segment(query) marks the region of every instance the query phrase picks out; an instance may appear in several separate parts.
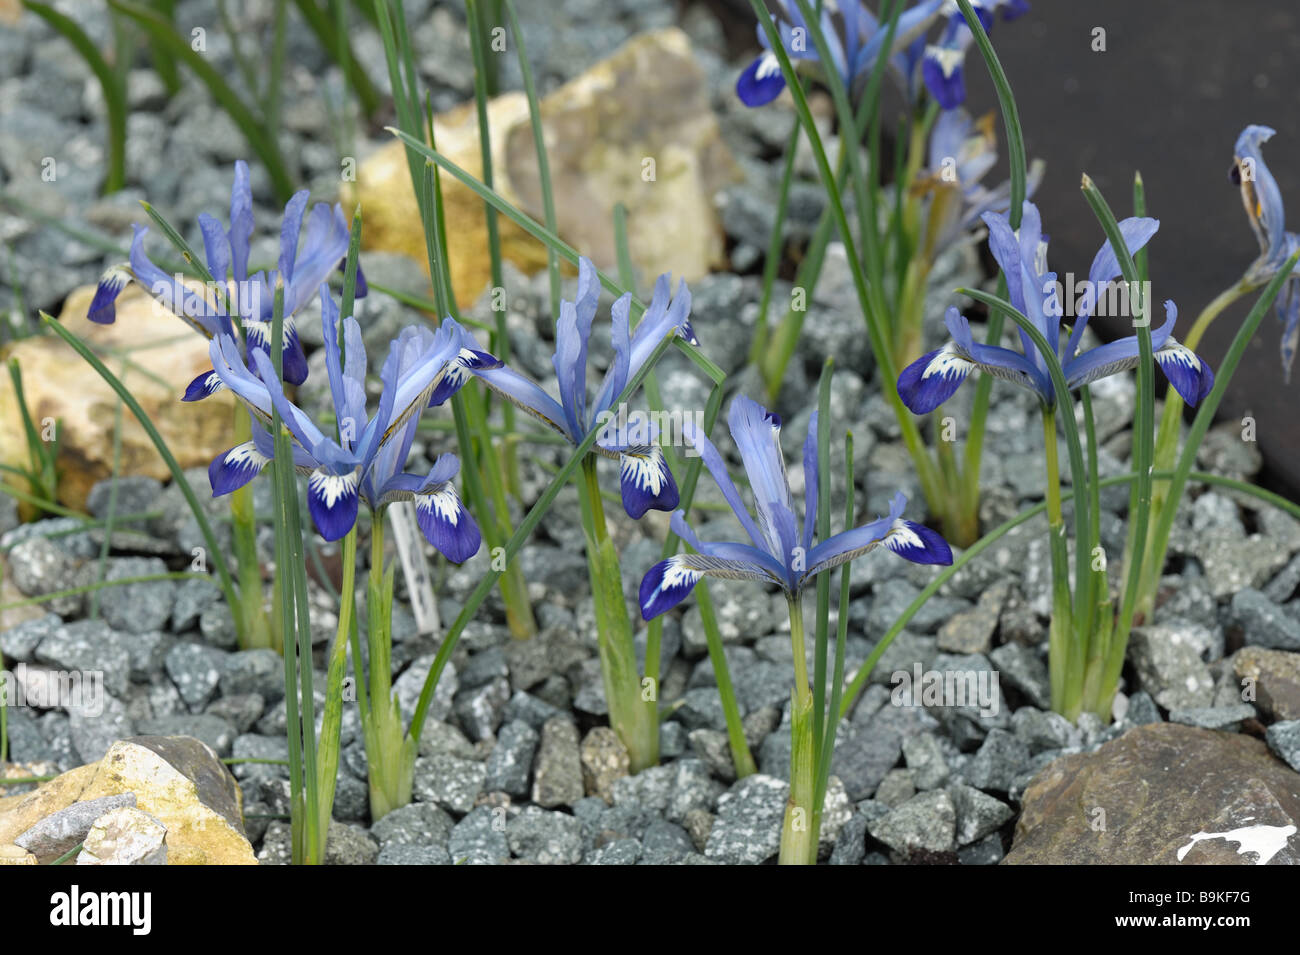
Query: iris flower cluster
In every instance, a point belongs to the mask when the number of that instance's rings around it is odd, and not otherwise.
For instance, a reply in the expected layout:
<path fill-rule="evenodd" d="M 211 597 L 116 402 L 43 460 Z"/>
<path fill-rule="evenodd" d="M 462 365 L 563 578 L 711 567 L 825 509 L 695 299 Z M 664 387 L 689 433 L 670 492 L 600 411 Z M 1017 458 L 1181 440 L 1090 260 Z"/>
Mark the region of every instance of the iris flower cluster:
<path fill-rule="evenodd" d="M 460 462 L 454 454 L 441 454 L 425 476 L 403 471 L 423 409 L 444 403 L 466 380 L 451 369 L 497 366 L 500 362 L 479 348 L 472 335 L 451 318 L 445 318 L 435 332 L 415 325 L 404 329 L 392 343 L 381 372 L 382 390 L 377 412 L 367 418 L 365 388 L 366 355 L 357 322 L 349 317 L 344 323 L 343 350 L 337 342 L 338 311 L 325 285 L 320 291 L 327 368 L 339 439 L 326 435 L 305 412 L 288 399 L 265 350 L 252 349 L 250 369 L 232 335 L 220 332 L 209 345 L 215 376 L 243 402 L 253 420 L 253 439 L 221 453 L 208 468 L 214 496 L 231 492 L 255 478 L 273 457 L 272 414 L 277 411 L 292 437 L 295 469 L 307 477 L 308 509 L 319 532 L 327 541 L 339 540 L 354 526 L 362 498 L 374 513 L 395 500 L 414 501 L 418 524 L 430 543 L 452 562 L 463 562 L 479 550 L 481 536 L 475 520 L 464 507 L 453 484 Z"/>
<path fill-rule="evenodd" d="M 953 0 L 922 0 L 900 13 L 888 57 L 890 67 L 911 97 L 917 73 L 943 110 L 955 108 L 965 102 L 964 63 L 973 35 Z M 838 20 L 832 17 L 831 4 L 823 4 L 819 25 L 829 44 L 833 68 L 848 89 L 871 70 L 888 35 L 888 22 L 882 22 L 859 0 L 838 0 Z M 772 102 L 785 87 L 785 80 L 766 33 L 760 23 L 757 36 L 763 51 L 737 79 L 737 96 L 751 108 Z M 808 26 L 793 0 L 773 0 L 777 11 L 771 15 L 787 55 L 797 63 L 823 65 L 809 37 Z M 986 30 L 993 28 L 994 15 L 1001 9 L 1004 19 L 1013 19 L 1030 9 L 1027 0 L 973 0 L 972 4 Z M 946 21 L 937 42 L 927 42 L 926 31 L 938 19 Z"/>
<path fill-rule="evenodd" d="M 307 378 L 307 361 L 295 327 L 294 317 L 347 257 L 350 230 L 340 205 L 317 204 L 307 213 L 308 191 L 295 193 L 286 204 L 280 232 L 280 252 L 276 270 L 249 274 L 250 247 L 254 224 L 249 168 L 243 160 L 236 162 L 231 196 L 229 229 L 205 212 L 198 217 L 207 266 L 219 288 L 200 291 L 185 284 L 180 276 L 166 272 L 152 261 L 143 248 L 148 228 L 135 225 L 128 263 L 112 266 L 101 278 L 88 313 L 89 320 L 106 325 L 116 321 L 115 302 L 130 281 L 138 282 L 159 302 L 207 339 L 239 331 L 246 346 L 246 360 L 252 362 L 252 351 L 268 351 L 274 288 L 278 280 L 284 283 L 284 327 L 283 380 L 297 386 Z M 219 378 L 206 371 L 187 388 L 186 400 L 194 400 L 220 387 Z M 362 270 L 357 272 L 356 298 L 364 297 L 368 291 Z M 299 250 L 304 217 L 307 231 Z"/>
<path fill-rule="evenodd" d="M 1007 216 L 986 212 L 982 217 L 989 230 L 990 247 L 1004 275 L 1011 303 L 1035 324 L 1061 360 L 1067 383 L 1071 390 L 1135 367 L 1140 357 L 1136 334 L 1081 352 L 1082 338 L 1102 288 L 1121 274 L 1117 259 L 1108 239 L 1095 255 L 1088 276 L 1092 294 L 1083 296 L 1067 340 L 1062 341 L 1062 309 L 1055 276 L 1046 265 L 1047 244 L 1037 207 L 1026 201 L 1019 231 L 1013 231 Z M 944 320 L 952 339 L 941 348 L 930 352 L 903 369 L 898 381 L 899 396 L 915 414 L 928 414 L 953 395 L 971 371 L 979 370 L 1035 392 L 1045 407 L 1054 407 L 1055 395 L 1045 361 L 1023 328 L 1020 332 L 1023 351 L 975 342 L 967 319 L 955 307 L 948 310 Z M 1155 361 L 1182 398 L 1192 407 L 1212 389 L 1214 377 L 1208 365 L 1171 336 L 1178 313 L 1173 301 L 1165 301 L 1166 321 L 1151 335 Z M 1131 255 L 1144 247 L 1159 228 L 1156 219 L 1132 217 L 1118 223 Z"/>

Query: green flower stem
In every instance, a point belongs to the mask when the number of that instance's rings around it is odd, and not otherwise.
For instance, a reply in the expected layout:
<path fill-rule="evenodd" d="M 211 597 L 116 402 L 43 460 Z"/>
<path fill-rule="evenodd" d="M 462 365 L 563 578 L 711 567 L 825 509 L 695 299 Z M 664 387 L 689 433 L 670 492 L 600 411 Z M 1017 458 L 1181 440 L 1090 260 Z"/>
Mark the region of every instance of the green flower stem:
<path fill-rule="evenodd" d="M 658 723 L 655 704 L 657 691 L 644 698 L 637 663 L 631 624 L 623 594 L 622 577 L 616 548 L 609 534 L 598 482 L 595 456 L 589 454 L 582 463 L 583 475 L 579 485 L 584 527 L 587 534 L 587 554 L 597 621 L 597 640 L 602 669 L 602 676 L 611 725 L 629 752 L 631 772 L 636 773 L 658 763 Z"/>
<path fill-rule="evenodd" d="M 1129 521 L 1133 531 L 1133 553 L 1145 553 L 1152 500 L 1152 478 L 1154 443 L 1154 362 L 1150 327 L 1152 308 L 1144 294 L 1140 271 L 1128 249 L 1115 216 L 1103 196 L 1089 177 L 1083 175 L 1082 191 L 1102 227 L 1116 256 L 1122 274 L 1137 300 L 1134 321 L 1139 348 L 1132 460 L 1135 477 L 1130 496 Z M 1122 659 L 1133 620 L 1141 566 L 1131 564 L 1118 617 L 1112 628 L 1108 620 L 1103 626 L 1104 640 L 1093 634 L 1091 601 L 1083 604 L 1085 629 L 1080 632 L 1087 643 L 1105 644 L 1096 657 L 1089 648 L 1086 665 L 1095 671 L 1098 659 L 1105 660 L 1117 654 Z M 1091 696 L 1081 702 L 1104 721 L 1109 721 L 1115 685 L 1104 672 L 1100 678 L 1090 681 Z M 1077 559 L 1081 575 L 1087 571 L 1088 556 L 1097 540 L 1096 535 L 1081 543 Z M 1140 175 L 1135 181 L 1135 194 L 1140 205 L 1145 203 Z M 1105 576 L 1100 579 L 1103 594 L 1109 593 Z M 1095 584 L 1090 580 L 1089 597 Z M 1095 528 L 1098 520 L 1094 517 L 1091 528 Z"/>
<path fill-rule="evenodd" d="M 383 561 L 384 543 L 382 509 L 373 516 L 371 539 L 371 560 L 367 598 L 367 616 L 369 639 L 369 688 L 370 720 L 365 735 L 369 783 L 371 818 L 377 820 L 392 811 L 410 803 L 417 741 L 405 734 L 398 701 L 392 691 L 391 670 L 391 619 L 395 568 L 391 566 L 385 571 Z"/>
<path fill-rule="evenodd" d="M 278 651 L 283 649 L 273 639 L 271 628 L 263 604 L 263 577 L 257 547 L 257 533 L 253 497 L 253 488 L 250 482 L 230 493 L 232 546 L 239 583 L 239 604 L 230 610 L 243 622 L 238 628 L 241 635 L 240 649 L 248 649 L 272 647 Z M 233 439 L 236 446 L 251 439 L 251 422 L 245 409 L 237 403 L 233 409 Z"/>
<path fill-rule="evenodd" d="M 336 635 L 330 651 L 327 670 L 326 699 L 317 759 L 320 825 L 321 833 L 328 833 L 336 787 L 340 756 L 341 725 L 343 708 L 342 691 L 346 672 L 348 640 L 354 620 L 355 604 L 356 529 L 355 525 L 342 540 L 342 562 L 343 576 Z"/>
<path fill-rule="evenodd" d="M 1069 677 L 1078 670 L 1070 664 L 1078 652 L 1071 610 L 1067 542 L 1062 506 L 1055 410 L 1045 408 L 1042 414 L 1046 473 L 1045 500 L 1048 519 L 1050 552 L 1053 584 L 1053 611 L 1049 631 L 1049 665 L 1053 710 L 1064 713 L 1069 706 L 1072 694 Z"/>
<path fill-rule="evenodd" d="M 419 740 L 438 681 L 466 626 L 500 576 L 499 571 L 489 569 L 468 597 L 445 636 L 427 676 L 411 721 L 410 736 Z M 562 489 L 581 467 L 584 460 L 594 447 L 600 429 L 592 429 L 570 456 L 564 465 L 521 521 L 504 548 L 504 558 L 508 562 L 515 556 L 549 509 Z M 680 339 L 673 333 L 660 341 L 642 366 L 631 378 L 612 405 L 616 406 L 627 401 L 662 357 L 665 351 Z M 693 473 L 698 476 L 698 467 Z"/>
<path fill-rule="evenodd" d="M 792 736 L 790 779 L 790 792 L 784 816 L 780 843 L 779 862 L 783 865 L 807 865 L 816 863 L 817 844 L 814 830 L 815 750 L 813 727 L 813 700 L 808 683 L 802 602 L 797 596 L 789 600 L 791 640 L 795 671 L 795 685 L 792 692 L 791 728 Z"/>

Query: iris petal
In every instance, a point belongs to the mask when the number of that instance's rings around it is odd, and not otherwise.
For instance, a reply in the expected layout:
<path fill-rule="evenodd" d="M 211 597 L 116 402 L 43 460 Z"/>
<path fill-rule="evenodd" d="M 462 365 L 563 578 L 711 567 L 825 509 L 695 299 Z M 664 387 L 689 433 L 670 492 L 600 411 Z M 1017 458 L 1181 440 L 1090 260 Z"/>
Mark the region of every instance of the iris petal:
<path fill-rule="evenodd" d="M 441 554 L 454 563 L 462 563 L 477 553 L 481 545 L 481 532 L 475 520 L 462 503 L 453 484 L 446 482 L 430 493 L 419 494 L 415 498 L 417 522 L 428 540 Z"/>
<path fill-rule="evenodd" d="M 679 503 L 679 492 L 661 449 L 655 445 L 641 448 L 628 448 L 620 454 L 620 481 L 623 504 L 628 515 L 634 519 L 640 519 L 648 510 L 673 511 Z"/>
<path fill-rule="evenodd" d="M 246 485 L 258 475 L 271 459 L 259 452 L 254 442 L 250 440 L 225 451 L 212 461 L 209 467 L 209 478 L 214 498 L 222 496 Z"/>

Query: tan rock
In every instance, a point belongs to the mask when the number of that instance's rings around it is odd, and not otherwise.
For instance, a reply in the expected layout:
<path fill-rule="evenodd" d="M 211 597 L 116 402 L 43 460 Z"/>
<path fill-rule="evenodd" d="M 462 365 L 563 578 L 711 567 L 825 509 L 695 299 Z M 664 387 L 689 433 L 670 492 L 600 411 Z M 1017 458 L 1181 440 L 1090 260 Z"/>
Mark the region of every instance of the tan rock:
<path fill-rule="evenodd" d="M 17 836 L 26 831 L 43 819 L 79 801 L 97 772 L 97 764 L 89 764 L 69 771 L 42 785 L 35 791 L 20 797 L 13 804 L 8 798 L 0 806 L 0 844 L 12 843 Z"/>
<path fill-rule="evenodd" d="M 629 775 L 630 759 L 628 751 L 613 729 L 606 726 L 598 726 L 591 729 L 583 740 L 580 751 L 586 792 L 590 795 L 597 795 L 609 803 L 613 803 L 613 788 L 615 781 Z"/>
<path fill-rule="evenodd" d="M 0 866 L 9 865 L 37 865 L 38 861 L 35 855 L 13 844 L 0 845 Z"/>
<path fill-rule="evenodd" d="M 113 373 L 122 379 L 156 426 L 182 467 L 205 466 L 231 443 L 232 397 L 225 391 L 199 403 L 181 403 L 184 388 L 200 373 L 210 367 L 207 342 L 134 284 L 117 301 L 117 322 L 101 327 L 84 318 L 95 289 L 90 285 L 71 292 L 59 317 L 64 326 L 88 342 Z M 44 420 L 59 421 L 59 499 L 68 506 L 81 507 L 93 483 L 110 475 L 112 467 L 112 435 L 118 398 L 108 385 L 60 339 L 52 335 L 24 339 L 11 346 L 4 355 L 19 360 L 29 412 L 40 429 Z M 140 424 L 128 410 L 123 413 L 121 472 L 166 479 L 170 474 Z M 25 465 L 27 450 L 20 414 L 8 375 L 0 376 L 0 460 L 12 465 Z"/>
<path fill-rule="evenodd" d="M 541 100 L 541 108 L 560 236 L 605 269 L 616 266 L 612 212 L 619 201 L 628 206 L 630 254 L 645 278 L 668 272 L 692 281 L 723 260 L 724 242 L 712 197 L 721 187 L 740 179 L 740 172 L 720 136 L 703 71 L 692 54 L 688 37 L 676 28 L 636 36 L 606 59 Z M 363 204 L 365 247 L 405 253 L 427 265 L 423 231 L 416 208 L 404 146 L 394 141 L 361 163 L 354 195 Z M 540 222 L 545 218 L 526 98 L 514 91 L 490 101 L 488 111 L 493 150 L 494 186 L 506 199 Z M 482 200 L 447 174 L 442 176 L 452 282 L 460 302 L 472 301 L 489 282 L 489 262 Z M 435 118 L 435 135 L 439 151 L 476 178 L 483 179 L 476 114 L 472 103 Z M 545 265 L 545 248 L 504 217 L 500 217 L 503 255 L 528 272 Z"/>
<path fill-rule="evenodd" d="M 138 809 L 155 817 L 167 830 L 168 864 L 258 864 L 242 828 L 242 796 L 234 780 L 212 750 L 203 743 L 188 737 L 136 737 L 115 743 L 97 766 L 97 771 L 83 798 L 95 798 L 129 791 L 135 793 Z"/>

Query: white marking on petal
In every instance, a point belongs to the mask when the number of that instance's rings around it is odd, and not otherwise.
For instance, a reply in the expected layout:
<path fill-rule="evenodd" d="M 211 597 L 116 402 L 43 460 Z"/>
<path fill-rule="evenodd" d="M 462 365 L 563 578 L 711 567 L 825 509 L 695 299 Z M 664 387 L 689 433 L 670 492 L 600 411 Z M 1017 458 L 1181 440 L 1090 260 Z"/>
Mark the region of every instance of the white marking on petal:
<path fill-rule="evenodd" d="M 937 63 L 945 78 L 951 78 L 955 70 L 964 63 L 965 55 L 963 50 L 943 47 L 936 45 L 930 45 L 926 51 L 926 57 Z"/>
<path fill-rule="evenodd" d="M 462 509 L 459 497 L 454 486 L 448 483 L 432 493 L 418 495 L 415 500 L 416 507 L 425 511 L 433 511 L 439 519 L 455 527 L 459 525 Z"/>
<path fill-rule="evenodd" d="M 100 289 L 117 293 L 132 279 L 132 274 L 126 264 L 118 264 L 109 268 L 101 275 L 98 285 Z"/>
<path fill-rule="evenodd" d="M 1199 357 L 1185 346 L 1171 338 L 1156 352 L 1155 357 L 1162 365 L 1168 363 L 1176 363 L 1181 364 L 1198 374 L 1202 366 Z"/>
<path fill-rule="evenodd" d="M 658 497 L 667 482 L 662 465 L 663 457 L 659 449 L 655 448 L 646 453 L 624 453 L 621 458 L 621 477 L 626 481 L 632 481 L 639 490 L 651 496 Z"/>
<path fill-rule="evenodd" d="M 703 576 L 702 572 L 684 566 L 684 559 L 680 554 L 669 559 L 660 586 L 660 591 L 675 589 L 685 586 L 692 586 Z"/>
<path fill-rule="evenodd" d="M 755 80 L 763 80 L 780 73 L 780 64 L 778 59 L 774 53 L 770 51 L 765 51 L 760 58 L 759 64 L 755 72 Z"/>
<path fill-rule="evenodd" d="M 309 487 L 322 502 L 327 509 L 333 509 L 341 498 L 354 494 L 358 480 L 358 476 L 356 472 L 344 475 L 331 475 L 319 470 L 314 470 L 309 479 Z"/>
<path fill-rule="evenodd" d="M 961 377 L 966 375 L 975 368 L 974 364 L 958 352 L 957 346 L 950 341 L 930 362 L 921 376 L 923 380 L 934 375 L 939 375 L 945 377 Z"/>
<path fill-rule="evenodd" d="M 909 550 L 925 550 L 925 544 L 917 534 L 901 518 L 895 520 L 884 540 L 884 546 L 897 553 Z"/>
<path fill-rule="evenodd" d="M 254 442 L 248 441 L 229 450 L 226 455 L 225 464 L 227 468 L 237 468 L 241 469 L 250 468 L 260 471 L 271 459 L 258 451 Z"/>

